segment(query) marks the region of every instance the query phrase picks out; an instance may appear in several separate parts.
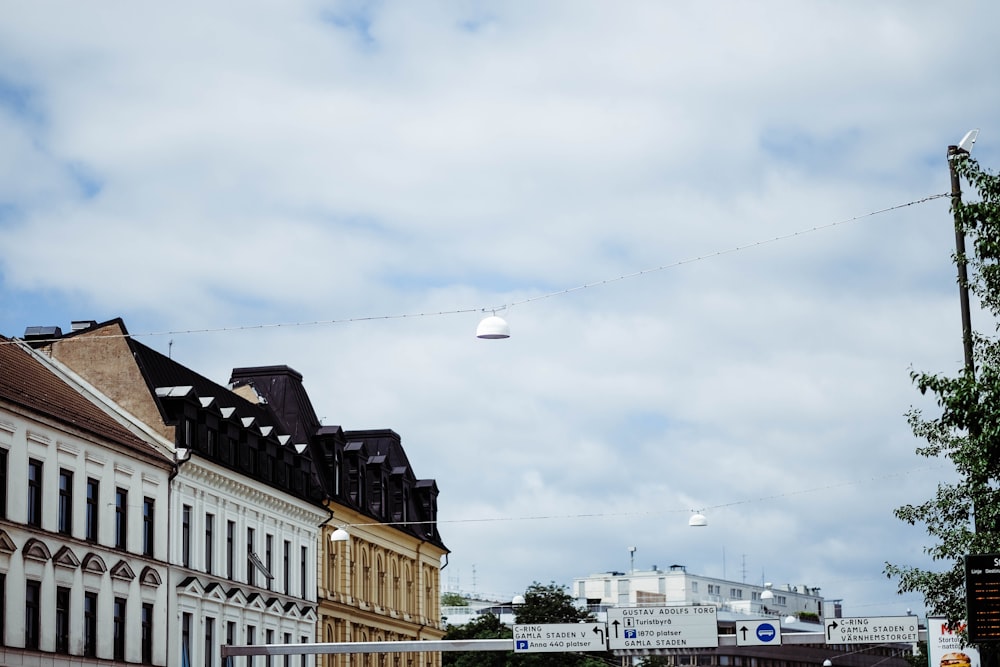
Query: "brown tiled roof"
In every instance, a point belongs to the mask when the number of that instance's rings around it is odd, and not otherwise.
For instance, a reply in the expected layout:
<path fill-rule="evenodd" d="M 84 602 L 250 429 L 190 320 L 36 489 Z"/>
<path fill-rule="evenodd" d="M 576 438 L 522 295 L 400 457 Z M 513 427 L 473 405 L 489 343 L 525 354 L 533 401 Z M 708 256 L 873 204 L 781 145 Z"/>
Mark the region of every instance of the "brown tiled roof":
<path fill-rule="evenodd" d="M 27 351 L 7 338 L 0 336 L 0 399 L 99 437 L 162 459 L 165 457 L 44 366 Z"/>

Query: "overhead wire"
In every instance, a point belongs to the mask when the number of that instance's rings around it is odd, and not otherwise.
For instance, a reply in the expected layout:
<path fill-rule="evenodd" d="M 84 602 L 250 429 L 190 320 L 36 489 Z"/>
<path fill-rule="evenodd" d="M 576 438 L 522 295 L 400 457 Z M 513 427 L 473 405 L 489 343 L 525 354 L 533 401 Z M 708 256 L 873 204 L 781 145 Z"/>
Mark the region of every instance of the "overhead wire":
<path fill-rule="evenodd" d="M 654 514 L 668 514 L 691 513 L 694 509 L 666 509 L 664 510 L 649 510 L 637 512 L 609 512 L 498 517 L 483 517 L 418 521 L 396 521 L 392 522 L 380 521 L 336 524 L 346 528 L 380 526 L 408 526 L 471 523 L 530 521 L 580 519 L 617 518 L 632 516 L 648 516 Z M 899 471 L 891 472 L 866 478 L 828 484 L 821 486 L 784 492 L 755 498 L 750 498 L 701 507 L 698 511 L 710 511 L 742 505 L 779 499 L 873 482 L 878 482 L 923 471 L 942 469 L 944 465 L 930 465 Z"/>
<path fill-rule="evenodd" d="M 364 322 L 422 318 L 474 313 L 501 312 L 511 308 L 584 290 L 644 276 L 654 273 L 755 248 L 852 223 L 881 214 L 902 209 L 946 197 L 951 197 L 950 193 L 940 193 L 825 224 L 696 256 L 625 274 L 505 303 L 499 306 L 471 307 L 433 311 L 279 323 L 263 323 L 190 329 L 176 329 L 125 334 L 99 334 L 87 337 L 91 339 L 102 337 L 114 338 L 127 337 L 135 338 L 233 332 L 268 329 L 339 325 Z M 56 338 L 49 339 L 39 338 L 32 341 L 38 343 L 56 342 Z M 9 344 L 14 341 L 0 341 L 0 344 Z"/>

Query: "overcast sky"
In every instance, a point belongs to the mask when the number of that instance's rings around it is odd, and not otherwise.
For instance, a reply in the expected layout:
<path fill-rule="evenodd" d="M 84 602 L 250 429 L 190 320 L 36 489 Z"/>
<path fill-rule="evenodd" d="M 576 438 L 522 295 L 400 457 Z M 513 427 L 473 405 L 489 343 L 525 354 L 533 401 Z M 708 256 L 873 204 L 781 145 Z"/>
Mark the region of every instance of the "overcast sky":
<path fill-rule="evenodd" d="M 26 326 L 121 318 L 140 340 L 223 384 L 233 367 L 286 364 L 300 371 L 322 421 L 349 429 L 390 428 L 400 433 L 416 474 L 439 483 L 441 532 L 451 554 L 441 582 L 450 590 L 508 599 L 534 582 L 569 584 L 575 576 L 629 568 L 632 545 L 637 569 L 682 564 L 698 575 L 818 587 L 850 616 L 924 613 L 919 595 L 897 596 L 884 562 L 925 565 L 926 531 L 894 519 L 893 508 L 922 501 L 952 472 L 944 462 L 919 458 L 904 414 L 913 406 L 934 410 L 909 381 L 910 370 L 954 373 L 963 365 L 949 200 L 946 149 L 972 128 L 982 128 L 973 155 L 991 170 L 1000 164 L 999 3 L 904 0 L 881 2 L 285 2 L 3 2 L 0 13 L 0 334 L 21 337 Z M 510 340 L 476 340 L 476 323 L 494 309 L 510 323 Z M 707 514 L 707 528 L 687 527 L 693 509 Z M 976 328 L 992 332 L 993 324 L 977 312 Z"/>

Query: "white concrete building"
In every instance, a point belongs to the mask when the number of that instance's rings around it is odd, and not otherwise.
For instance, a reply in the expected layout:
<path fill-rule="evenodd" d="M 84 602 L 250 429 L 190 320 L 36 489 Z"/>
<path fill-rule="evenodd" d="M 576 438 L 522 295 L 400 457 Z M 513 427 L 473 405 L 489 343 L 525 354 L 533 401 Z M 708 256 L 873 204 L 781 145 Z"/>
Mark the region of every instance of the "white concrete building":
<path fill-rule="evenodd" d="M 158 629 L 167 636 L 165 661 L 153 664 L 221 666 L 222 644 L 309 643 L 316 641 L 318 543 L 321 525 L 331 519 L 331 512 L 322 506 L 323 490 L 317 480 L 307 444 L 296 434 L 284 433 L 267 406 L 256 404 L 131 338 L 120 319 L 101 324 L 85 321 L 70 334 L 51 333 L 39 344 L 40 350 L 114 404 L 121 413 L 130 416 L 136 429 L 148 431 L 170 451 L 171 474 L 162 483 L 164 516 L 169 518 L 169 539 L 161 539 L 164 573 L 165 607 Z M 316 664 L 311 655 L 306 664 Z"/>
<path fill-rule="evenodd" d="M 168 536 L 167 513 L 172 456 L 153 439 L 140 437 L 108 412 L 57 376 L 41 359 L 15 341 L 0 337 L 0 629 L 0 665 L 167 664 L 168 568 Z"/>
<path fill-rule="evenodd" d="M 673 565 L 666 569 L 634 570 L 628 573 L 612 571 L 574 578 L 570 594 L 590 607 L 676 604 L 681 605 L 710 604 L 721 610 L 744 614 L 763 614 L 779 616 L 798 616 L 803 613 L 821 618 L 824 614 L 839 615 L 839 609 L 825 609 L 820 589 L 802 585 L 753 584 L 713 578 L 688 573 L 683 565 Z"/>

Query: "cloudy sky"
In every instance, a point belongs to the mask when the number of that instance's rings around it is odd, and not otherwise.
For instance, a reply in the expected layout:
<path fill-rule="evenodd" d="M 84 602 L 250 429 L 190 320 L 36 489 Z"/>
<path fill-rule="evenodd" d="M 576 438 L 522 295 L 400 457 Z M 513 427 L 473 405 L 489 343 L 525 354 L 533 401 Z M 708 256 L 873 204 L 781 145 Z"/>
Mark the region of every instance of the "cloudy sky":
<path fill-rule="evenodd" d="M 569 584 L 575 576 L 628 568 L 631 545 L 637 568 L 680 564 L 703 576 L 819 587 L 849 615 L 892 615 L 924 610 L 919 595 L 900 596 L 882 573 L 885 562 L 925 565 L 926 532 L 894 519 L 892 508 L 928 498 L 950 468 L 918 457 L 904 414 L 913 406 L 933 410 L 909 382 L 910 369 L 955 373 L 963 362 L 954 266 L 945 151 L 972 128 L 982 129 L 974 154 L 988 168 L 1000 164 L 999 3 L 881 2 L 331 2 L 292 0 L 279 3 L 7 2 L 0 8 L 0 334 L 19 337 L 27 326 L 120 318 L 144 342 L 224 384 L 232 367 L 285 363 L 300 371 L 322 421 L 349 429 L 391 428 L 399 432 L 418 476 L 438 480 L 442 534 L 452 552 L 442 580 L 448 589 L 507 599 L 535 581 Z M 511 339 L 487 342 L 473 336 L 480 317 L 495 310 L 511 325 Z M 691 511 L 705 511 L 708 528 L 688 528 Z"/>

